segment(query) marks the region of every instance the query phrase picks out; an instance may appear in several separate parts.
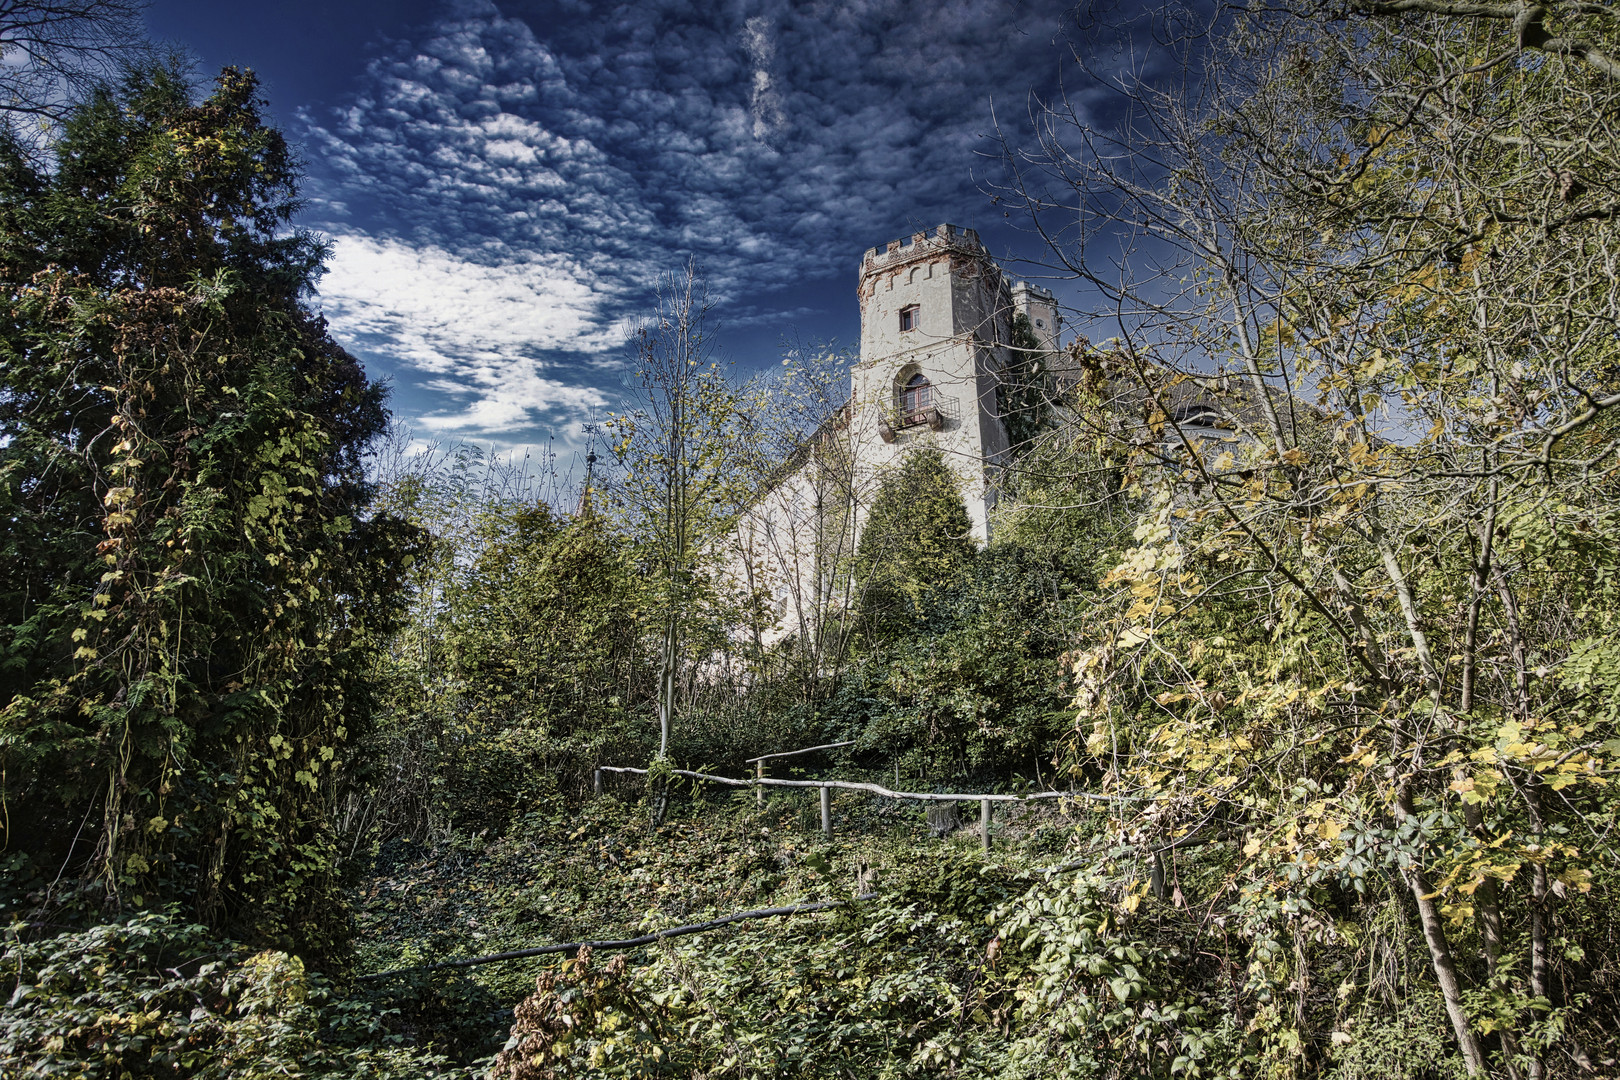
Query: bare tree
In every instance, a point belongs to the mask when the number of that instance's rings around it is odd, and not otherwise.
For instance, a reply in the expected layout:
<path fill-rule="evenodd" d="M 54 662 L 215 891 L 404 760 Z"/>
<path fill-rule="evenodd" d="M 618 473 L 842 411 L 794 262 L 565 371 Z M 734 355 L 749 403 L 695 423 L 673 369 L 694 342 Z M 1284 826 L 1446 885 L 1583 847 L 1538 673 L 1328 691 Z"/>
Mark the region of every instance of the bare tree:
<path fill-rule="evenodd" d="M 126 67 L 153 56 L 142 21 L 148 0 L 44 0 L 36 3 L 0 0 L 0 107 L 11 130 L 26 145 L 34 145 L 65 116 L 72 104 L 86 97 L 98 86 L 115 80 Z"/>

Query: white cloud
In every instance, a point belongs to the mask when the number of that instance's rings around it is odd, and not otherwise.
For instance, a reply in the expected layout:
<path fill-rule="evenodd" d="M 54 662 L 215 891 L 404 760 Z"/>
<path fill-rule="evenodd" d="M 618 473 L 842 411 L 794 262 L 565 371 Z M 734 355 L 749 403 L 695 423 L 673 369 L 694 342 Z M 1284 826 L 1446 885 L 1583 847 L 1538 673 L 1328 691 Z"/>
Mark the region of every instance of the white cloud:
<path fill-rule="evenodd" d="M 775 44 L 770 20 L 759 15 L 746 20 L 742 36 L 743 44 L 754 64 L 753 83 L 750 106 L 753 121 L 752 132 L 755 139 L 763 139 L 782 127 L 785 122 L 780 96 L 773 86 L 771 68 L 775 55 Z"/>
<path fill-rule="evenodd" d="M 322 283 L 322 306 L 336 335 L 353 346 L 390 357 L 406 370 L 437 376 L 421 385 L 452 398 L 473 398 L 458 409 L 413 417 L 413 422 L 431 430 L 489 432 L 525 427 L 547 414 L 574 413 L 606 404 L 600 391 L 540 374 L 547 366 L 539 354 L 550 352 L 598 354 L 617 348 L 623 337 L 603 316 L 602 294 L 590 272 L 558 255 L 536 255 L 533 260 L 482 266 L 433 246 L 415 247 L 398 241 L 351 233 L 337 235 L 327 274 Z"/>

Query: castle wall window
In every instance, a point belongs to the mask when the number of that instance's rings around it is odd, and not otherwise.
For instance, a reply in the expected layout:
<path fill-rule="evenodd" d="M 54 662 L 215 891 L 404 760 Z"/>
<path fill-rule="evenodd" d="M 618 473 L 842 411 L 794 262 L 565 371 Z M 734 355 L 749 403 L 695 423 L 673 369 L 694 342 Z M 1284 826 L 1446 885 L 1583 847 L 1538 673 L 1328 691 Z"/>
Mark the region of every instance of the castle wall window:
<path fill-rule="evenodd" d="M 904 332 L 918 329 L 918 321 L 919 309 L 917 305 L 912 305 L 902 309 L 899 313 L 900 323 L 900 330 Z"/>
<path fill-rule="evenodd" d="M 912 376 L 903 387 L 901 395 L 901 412 L 902 424 L 907 425 L 924 423 L 927 419 L 926 413 L 932 406 L 932 386 L 924 374 L 919 373 Z"/>

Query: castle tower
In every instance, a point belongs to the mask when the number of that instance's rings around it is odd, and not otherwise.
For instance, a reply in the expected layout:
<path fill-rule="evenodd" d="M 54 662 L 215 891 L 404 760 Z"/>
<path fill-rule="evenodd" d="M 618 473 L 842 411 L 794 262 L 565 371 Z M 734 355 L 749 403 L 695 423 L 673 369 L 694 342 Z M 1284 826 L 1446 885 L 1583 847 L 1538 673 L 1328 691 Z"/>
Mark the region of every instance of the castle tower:
<path fill-rule="evenodd" d="M 947 224 L 865 252 L 858 281 L 861 318 L 860 359 L 852 374 L 852 421 L 850 435 L 856 462 L 879 473 L 921 442 L 936 444 L 959 475 L 974 534 L 981 543 L 989 540 L 989 512 L 995 504 L 994 470 L 1005 461 L 1009 442 L 997 412 L 997 381 L 1007 362 L 1016 297 L 973 231 Z M 1055 347 L 1057 311 L 1051 294 L 1025 285 L 1019 296 L 1033 323 L 1040 318 Z"/>
<path fill-rule="evenodd" d="M 858 286 L 861 320 L 860 358 L 851 372 L 851 400 L 784 467 L 782 474 L 752 502 L 727 540 L 729 562 L 722 575 L 735 587 L 770 599 L 755 640 L 768 646 L 790 635 L 815 642 L 823 626 L 837 624 L 858 599 L 851 576 L 838 568 L 857 548 L 866 513 L 881 481 L 907 453 L 925 444 L 937 447 L 958 476 L 976 540 L 987 543 L 998 473 L 1010 456 L 1006 427 L 998 412 L 998 390 L 1012 367 L 1014 319 L 1024 313 L 1041 349 L 1056 352 L 1060 317 L 1053 294 L 1034 285 L 1009 283 L 972 230 L 942 225 L 864 253 Z"/>
<path fill-rule="evenodd" d="M 1054 294 L 1044 288 L 1020 281 L 1011 288 L 1011 300 L 1014 311 L 1023 314 L 1028 318 L 1032 330 L 1044 353 L 1049 355 L 1057 352 L 1061 318 Z"/>

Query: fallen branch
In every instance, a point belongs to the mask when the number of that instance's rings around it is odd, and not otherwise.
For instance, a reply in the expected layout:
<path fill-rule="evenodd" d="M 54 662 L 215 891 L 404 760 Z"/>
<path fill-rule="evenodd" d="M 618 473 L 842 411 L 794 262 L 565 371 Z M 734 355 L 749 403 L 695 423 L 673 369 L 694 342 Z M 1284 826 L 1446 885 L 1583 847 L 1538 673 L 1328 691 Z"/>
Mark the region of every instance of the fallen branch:
<path fill-rule="evenodd" d="M 586 946 L 596 951 L 607 949 L 630 949 L 654 943 L 665 939 L 696 934 L 741 921 L 813 913 L 875 898 L 877 893 L 866 893 L 849 900 L 819 902 L 741 912 L 706 922 L 671 928 L 629 939 L 573 942 L 509 951 L 477 957 L 423 964 L 359 976 L 357 981 L 370 981 L 409 973 L 467 967 L 552 954 L 574 952 Z"/>

